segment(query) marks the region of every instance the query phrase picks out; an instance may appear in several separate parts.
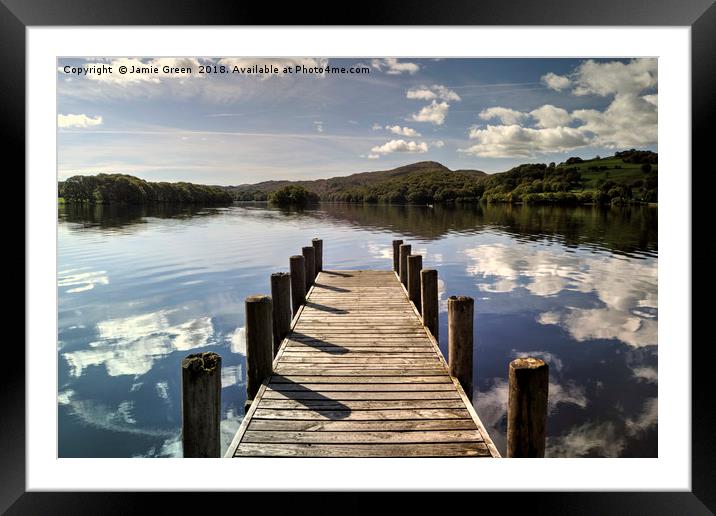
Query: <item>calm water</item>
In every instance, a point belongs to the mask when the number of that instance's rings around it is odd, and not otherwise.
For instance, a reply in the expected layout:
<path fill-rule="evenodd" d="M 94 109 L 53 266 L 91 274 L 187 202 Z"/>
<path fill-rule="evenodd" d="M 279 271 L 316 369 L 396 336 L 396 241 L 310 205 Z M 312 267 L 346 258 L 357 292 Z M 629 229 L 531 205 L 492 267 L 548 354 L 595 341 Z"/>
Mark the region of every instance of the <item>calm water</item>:
<path fill-rule="evenodd" d="M 401 237 L 423 256 L 424 264 L 439 270 L 441 346 L 446 355 L 447 296 L 468 295 L 476 298 L 474 404 L 501 453 L 505 451 L 508 362 L 523 353 L 541 357 L 551 365 L 547 456 L 657 456 L 657 211 L 654 207 L 617 209 L 489 206 L 464 208 L 322 205 L 320 209 L 298 212 L 247 204 L 218 209 L 61 207 L 59 215 L 59 323 L 58 366 L 59 454 L 63 457 L 180 456 L 180 360 L 195 349 L 222 354 L 222 441 L 225 450 L 242 420 L 245 395 L 244 297 L 269 291 L 269 274 L 288 270 L 288 258 L 315 237 L 323 238 L 326 269 L 392 268 L 391 241 Z"/>

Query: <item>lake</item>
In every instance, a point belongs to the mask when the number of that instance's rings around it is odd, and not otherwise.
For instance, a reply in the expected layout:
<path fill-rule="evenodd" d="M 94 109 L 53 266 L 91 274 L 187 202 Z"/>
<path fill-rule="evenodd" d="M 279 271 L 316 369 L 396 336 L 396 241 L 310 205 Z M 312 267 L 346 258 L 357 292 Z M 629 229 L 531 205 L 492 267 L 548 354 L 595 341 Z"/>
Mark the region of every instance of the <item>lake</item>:
<path fill-rule="evenodd" d="M 60 205 L 58 231 L 58 439 L 60 457 L 181 457 L 180 361 L 193 351 L 214 351 L 222 355 L 222 447 L 224 452 L 242 420 L 245 395 L 244 297 L 270 291 L 269 274 L 288 270 L 289 258 L 316 237 L 324 239 L 324 269 L 392 269 L 392 239 L 401 238 L 422 255 L 424 267 L 438 269 L 440 297 L 440 347 L 447 357 L 447 296 L 464 294 L 475 298 L 474 406 L 501 453 L 505 453 L 508 362 L 521 355 L 544 358 L 550 369 L 547 457 L 657 457 L 658 210 L 652 206 L 619 208 L 488 205 L 460 207 L 321 205 L 315 209 L 289 210 L 248 202 L 224 208 L 88 206 Z"/>

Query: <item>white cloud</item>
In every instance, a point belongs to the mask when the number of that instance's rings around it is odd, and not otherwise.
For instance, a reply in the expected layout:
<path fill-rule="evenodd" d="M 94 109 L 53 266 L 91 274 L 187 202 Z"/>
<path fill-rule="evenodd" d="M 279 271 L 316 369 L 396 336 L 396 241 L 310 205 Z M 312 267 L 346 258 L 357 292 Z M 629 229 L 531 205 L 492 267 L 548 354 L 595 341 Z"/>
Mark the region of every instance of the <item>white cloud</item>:
<path fill-rule="evenodd" d="M 377 130 L 382 130 L 383 128 L 384 127 L 377 123 L 374 123 L 372 126 L 372 130 L 376 131 Z"/>
<path fill-rule="evenodd" d="M 407 99 L 428 100 L 440 99 L 447 101 L 460 101 L 461 99 L 459 95 L 454 91 L 442 85 L 434 85 L 430 86 L 422 86 L 409 89 L 406 93 Z"/>
<path fill-rule="evenodd" d="M 106 271 L 98 271 L 80 272 L 84 269 L 69 269 L 58 272 L 58 287 L 65 287 L 69 286 L 74 288 L 66 290 L 65 293 L 77 293 L 92 290 L 95 285 L 105 285 L 109 284 L 109 279 Z"/>
<path fill-rule="evenodd" d="M 657 345 L 657 317 L 640 315 L 644 313 L 655 313 L 658 307 L 657 264 L 603 255 L 569 255 L 546 248 L 537 248 L 518 251 L 508 246 L 498 244 L 482 246 L 464 251 L 473 261 L 467 270 L 469 274 L 483 278 L 479 289 L 490 292 L 509 292 L 522 287 L 532 294 L 542 297 L 553 296 L 565 291 L 594 295 L 600 303 L 596 307 L 590 302 L 586 308 L 575 306 L 564 307 L 561 311 L 553 310 L 547 311 L 537 316 L 537 323 L 558 325 L 578 341 L 601 339 L 616 339 L 634 348 Z"/>
<path fill-rule="evenodd" d="M 70 367 L 70 374 L 76 377 L 81 376 L 84 369 L 94 365 L 105 365 L 108 376 L 133 375 L 141 375 L 151 370 L 155 359 L 177 350 L 186 351 L 208 345 L 213 332 L 213 327 L 210 316 L 189 320 L 183 323 L 171 324 L 170 320 L 174 317 L 176 310 L 161 310 L 156 312 L 104 321 L 97 324 L 99 340 L 91 343 L 88 348 L 62 354 Z"/>
<path fill-rule="evenodd" d="M 367 157 L 367 159 L 373 160 L 381 158 L 380 157 L 380 155 L 376 154 L 368 154 Z"/>
<path fill-rule="evenodd" d="M 485 120 L 499 119 L 504 125 L 511 125 L 519 123 L 523 119 L 527 117 L 527 113 L 522 112 L 508 108 L 502 107 L 490 107 L 480 112 L 478 116 L 482 119 Z"/>
<path fill-rule="evenodd" d="M 658 82 L 657 59 L 653 58 L 644 58 L 642 59 L 634 59 L 625 64 L 619 61 L 599 62 L 588 60 L 581 63 L 574 73 L 574 85 L 573 94 L 577 96 L 591 94 L 605 96 L 619 94 L 630 94 L 635 95 L 646 89 L 657 87 Z"/>
<path fill-rule="evenodd" d="M 620 147 L 641 146 L 658 143 L 658 113 L 656 104 L 650 99 L 631 94 L 618 94 L 613 101 L 605 111 L 590 109 L 572 111 L 573 118 L 583 121 L 583 125 L 579 127 L 580 131 L 587 131 L 594 134 L 591 144 L 609 147 Z"/>
<path fill-rule="evenodd" d="M 500 106 L 486 108 L 478 115 L 484 120 L 500 119 L 501 125 L 489 125 L 485 128 L 471 128 L 469 136 L 478 143 L 458 151 L 471 155 L 486 157 L 529 157 L 542 153 L 564 152 L 584 146 L 598 146 L 610 148 L 626 148 L 656 144 L 658 140 L 658 95 L 654 93 L 642 94 L 646 90 L 656 88 L 658 81 L 656 59 L 635 59 L 625 63 L 617 61 L 599 62 L 588 60 L 581 63 L 569 77 L 548 73 L 542 77 L 543 82 L 552 89 L 560 91 L 573 86 L 572 94 L 578 96 L 590 94 L 614 97 L 606 110 L 578 109 L 571 112 L 550 104 L 543 105 L 527 113 Z M 526 127 L 525 120 L 530 117 L 534 122 L 534 127 Z"/>
<path fill-rule="evenodd" d="M 429 122 L 438 125 L 442 125 L 447 115 L 449 108 L 449 104 L 445 101 L 438 103 L 434 100 L 433 100 L 430 105 L 424 106 L 418 113 L 411 115 L 411 120 L 419 122 Z"/>
<path fill-rule="evenodd" d="M 238 327 L 232 335 L 230 348 L 233 353 L 246 354 L 246 331 L 245 327 Z"/>
<path fill-rule="evenodd" d="M 401 139 L 397 140 L 392 140 L 380 146 L 376 146 L 371 149 L 371 152 L 377 154 L 387 154 L 396 152 L 419 153 L 423 153 L 428 151 L 428 147 L 427 143 L 423 142 L 418 143 L 414 141 L 407 141 Z"/>
<path fill-rule="evenodd" d="M 222 388 L 230 387 L 231 386 L 244 383 L 242 366 L 241 364 L 233 366 L 222 367 L 221 372 L 221 384 Z"/>
<path fill-rule="evenodd" d="M 657 369 L 653 367 L 643 366 L 645 367 L 636 367 L 632 369 L 633 374 L 635 377 L 650 383 L 657 383 L 658 375 Z"/>
<path fill-rule="evenodd" d="M 58 114 L 58 118 L 57 122 L 59 128 L 70 128 L 74 127 L 83 128 L 91 127 L 100 125 L 104 122 L 102 116 L 93 117 L 83 114 Z"/>
<path fill-rule="evenodd" d="M 373 59 L 371 62 L 372 66 L 378 70 L 391 75 L 395 75 L 404 73 L 413 74 L 417 72 L 420 68 L 418 64 L 410 62 L 401 62 L 396 58 L 385 58 L 383 59 Z"/>
<path fill-rule="evenodd" d="M 542 80 L 548 88 L 558 91 L 560 91 L 570 86 L 571 82 L 569 78 L 565 76 L 561 76 L 551 72 L 542 76 Z"/>
<path fill-rule="evenodd" d="M 440 148 L 441 148 L 445 145 L 443 141 L 441 140 L 434 140 L 432 143 L 435 147 Z"/>
<path fill-rule="evenodd" d="M 619 457 L 627 445 L 627 437 L 637 437 L 656 426 L 658 419 L 658 402 L 656 398 L 650 398 L 644 404 L 643 411 L 632 418 L 626 418 L 623 422 L 623 426 L 611 421 L 603 422 L 589 422 L 574 427 L 566 434 L 562 436 L 548 439 L 545 455 L 549 457 L 580 457 L 590 455 L 597 455 L 607 457 Z"/>
<path fill-rule="evenodd" d="M 413 137 L 418 137 L 422 135 L 410 127 L 402 127 L 398 125 L 393 126 L 385 126 L 385 129 L 395 134 L 404 136 Z"/>
<path fill-rule="evenodd" d="M 316 130 L 318 133 L 322 133 L 324 131 L 323 122 L 321 121 L 314 121 L 314 125 Z"/>
<path fill-rule="evenodd" d="M 537 127 L 544 128 L 554 128 L 568 125 L 572 119 L 568 112 L 564 109 L 548 104 L 540 107 L 530 112 L 529 114 L 536 122 Z"/>
<path fill-rule="evenodd" d="M 645 95 L 641 97 L 649 103 L 655 106 L 658 106 L 658 94 L 653 94 L 649 95 Z"/>
<path fill-rule="evenodd" d="M 470 140 L 477 140 L 476 144 L 458 151 L 469 155 L 495 158 L 506 157 L 529 157 L 536 153 L 563 152 L 579 147 L 587 145 L 589 141 L 586 135 L 579 129 L 567 127 L 560 127 L 541 129 L 527 128 L 516 124 L 495 126 L 489 125 L 485 129 L 472 128 L 469 134 Z"/>

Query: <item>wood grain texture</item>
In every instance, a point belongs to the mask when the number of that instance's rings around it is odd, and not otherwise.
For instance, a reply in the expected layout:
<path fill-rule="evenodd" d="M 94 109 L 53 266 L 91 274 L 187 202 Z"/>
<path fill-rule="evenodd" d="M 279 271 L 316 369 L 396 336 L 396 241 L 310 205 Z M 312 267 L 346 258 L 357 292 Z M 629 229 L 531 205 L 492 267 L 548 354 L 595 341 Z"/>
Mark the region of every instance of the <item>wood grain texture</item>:
<path fill-rule="evenodd" d="M 291 330 L 282 342 L 273 364 L 273 373 L 260 389 L 226 455 L 234 457 L 492 457 L 499 456 L 458 382 L 450 375 L 445 361 L 396 273 L 392 271 L 330 271 L 317 271 L 316 279 L 292 322 Z M 406 268 L 409 248 L 396 242 L 397 259 L 403 250 Z M 413 279 L 422 268 L 416 263 Z M 393 266 L 400 270 L 400 260 L 395 260 Z M 421 291 L 414 284 L 414 294 Z"/>

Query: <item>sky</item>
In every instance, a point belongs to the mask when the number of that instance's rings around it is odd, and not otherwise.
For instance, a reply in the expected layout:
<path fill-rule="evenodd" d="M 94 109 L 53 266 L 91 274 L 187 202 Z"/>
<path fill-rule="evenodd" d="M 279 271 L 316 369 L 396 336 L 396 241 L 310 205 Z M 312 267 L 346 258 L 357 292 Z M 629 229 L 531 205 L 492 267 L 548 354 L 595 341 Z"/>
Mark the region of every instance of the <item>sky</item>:
<path fill-rule="evenodd" d="M 204 184 L 233 185 L 280 179 L 317 179 L 375 170 L 386 170 L 418 161 L 437 161 L 452 169 L 476 169 L 491 173 L 504 171 L 518 164 L 560 162 L 573 155 L 588 158 L 630 148 L 657 150 L 657 98 L 658 80 L 657 59 L 549 59 L 285 58 L 89 58 L 58 59 L 58 174 L 60 181 L 77 174 L 126 173 L 151 181 L 187 181 Z M 132 67 L 158 68 L 158 73 L 131 73 Z M 199 73 L 201 66 L 221 70 L 226 73 Z M 97 73 L 101 66 L 113 68 L 111 73 Z M 129 73 L 117 73 L 125 65 Z"/>

